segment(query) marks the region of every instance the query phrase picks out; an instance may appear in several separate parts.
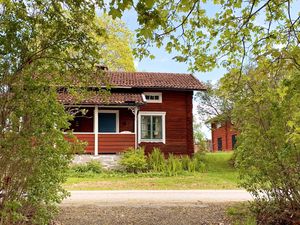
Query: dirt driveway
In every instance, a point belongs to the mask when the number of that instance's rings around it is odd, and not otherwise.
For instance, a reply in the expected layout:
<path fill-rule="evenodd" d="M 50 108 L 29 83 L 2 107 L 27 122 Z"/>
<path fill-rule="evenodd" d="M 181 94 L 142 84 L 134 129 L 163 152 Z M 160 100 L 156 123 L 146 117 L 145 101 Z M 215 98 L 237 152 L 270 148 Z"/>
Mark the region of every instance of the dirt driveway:
<path fill-rule="evenodd" d="M 206 224 L 227 225 L 231 224 L 229 219 L 226 215 L 226 208 L 227 208 L 235 203 L 200 203 L 182 203 L 178 204 L 174 203 L 170 204 L 159 203 L 151 204 L 138 204 L 116 205 L 112 204 L 104 205 L 104 204 L 77 206 L 62 206 L 62 210 L 58 218 L 59 224 L 68 225 L 123 225 L 127 224 L 134 225 L 202 225 Z"/>

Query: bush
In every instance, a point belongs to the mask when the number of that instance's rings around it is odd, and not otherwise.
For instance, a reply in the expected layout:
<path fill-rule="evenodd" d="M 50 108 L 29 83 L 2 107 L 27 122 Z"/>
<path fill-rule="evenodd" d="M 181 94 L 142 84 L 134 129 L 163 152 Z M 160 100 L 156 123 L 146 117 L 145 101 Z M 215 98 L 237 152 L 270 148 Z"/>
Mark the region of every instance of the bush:
<path fill-rule="evenodd" d="M 148 156 L 148 164 L 150 169 L 155 172 L 164 172 L 165 170 L 166 165 L 166 161 L 164 157 L 164 155 L 160 150 L 159 148 L 153 148 L 153 151 Z"/>
<path fill-rule="evenodd" d="M 297 205 L 293 205 L 295 206 L 289 204 L 288 200 L 282 201 L 281 204 L 273 200 L 261 199 L 250 203 L 251 208 L 250 209 L 253 214 L 256 215 L 256 220 L 258 221 L 258 225 L 270 224 L 275 225 L 279 224 L 288 225 L 292 225 L 299 224 L 300 220 L 300 209 Z"/>
<path fill-rule="evenodd" d="M 194 161 L 195 165 L 195 171 L 200 172 L 205 172 L 206 168 L 205 159 L 205 152 L 198 152 L 194 154 L 193 159 L 195 162 Z"/>
<path fill-rule="evenodd" d="M 146 157 L 144 153 L 144 149 L 140 147 L 140 148 L 135 149 L 133 148 L 128 148 L 121 156 L 120 164 L 127 172 L 136 173 L 145 171 L 147 168 L 147 162 Z"/>
<path fill-rule="evenodd" d="M 237 167 L 236 166 L 236 163 L 237 153 L 238 152 L 234 151 L 228 163 L 229 163 L 229 165 L 233 168 Z"/>
<path fill-rule="evenodd" d="M 166 171 L 165 171 L 167 175 L 171 176 L 180 174 L 183 170 L 181 160 L 173 155 L 174 154 L 169 154 L 168 160 L 166 162 Z"/>
<path fill-rule="evenodd" d="M 194 158 L 193 158 L 189 160 L 187 168 L 187 171 L 192 173 L 193 172 L 197 171 L 197 167 L 198 169 L 197 164 L 197 160 Z"/>
<path fill-rule="evenodd" d="M 186 171 L 188 170 L 191 159 L 188 155 L 185 155 L 181 157 L 182 169 Z"/>
<path fill-rule="evenodd" d="M 85 164 L 81 164 L 72 166 L 72 168 L 75 172 L 80 173 L 85 173 L 89 172 L 96 173 L 101 173 L 103 170 L 102 166 L 100 162 L 96 160 L 93 160 L 89 161 L 89 162 Z"/>

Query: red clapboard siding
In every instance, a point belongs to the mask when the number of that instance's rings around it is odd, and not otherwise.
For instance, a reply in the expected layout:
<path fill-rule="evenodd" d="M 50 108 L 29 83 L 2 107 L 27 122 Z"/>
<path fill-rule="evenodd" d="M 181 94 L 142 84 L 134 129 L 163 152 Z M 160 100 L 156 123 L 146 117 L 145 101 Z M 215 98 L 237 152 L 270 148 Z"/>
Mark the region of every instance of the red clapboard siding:
<path fill-rule="evenodd" d="M 99 134 L 98 137 L 98 145 L 99 153 L 114 153 L 121 152 L 125 150 L 129 147 L 134 147 L 135 143 L 135 134 Z"/>
<path fill-rule="evenodd" d="M 213 123 L 212 124 L 212 143 L 213 151 L 218 151 L 218 138 L 222 138 L 222 151 L 228 151 L 233 150 L 232 137 L 232 135 L 236 135 L 239 133 L 235 130 L 234 130 L 233 126 L 230 121 L 227 121 L 222 123 L 221 127 L 217 128 L 216 127 L 217 122 Z"/>
<path fill-rule="evenodd" d="M 74 134 L 74 135 L 78 140 L 82 141 L 87 142 L 87 146 L 85 148 L 85 153 L 92 153 L 93 155 L 94 151 L 94 136 L 95 138 L 94 134 Z M 69 141 L 73 141 L 73 140 L 69 138 L 65 138 Z"/>
<path fill-rule="evenodd" d="M 190 155 L 194 153 L 193 136 L 193 126 L 192 105 L 192 101 L 193 91 L 162 91 L 162 103 L 149 103 L 141 106 L 140 111 L 155 111 L 166 112 L 166 143 L 155 143 L 143 142 L 139 144 L 145 148 L 145 152 L 148 153 L 152 151 L 153 147 L 158 147 L 166 154 L 170 153 L 179 154 L 186 154 Z"/>

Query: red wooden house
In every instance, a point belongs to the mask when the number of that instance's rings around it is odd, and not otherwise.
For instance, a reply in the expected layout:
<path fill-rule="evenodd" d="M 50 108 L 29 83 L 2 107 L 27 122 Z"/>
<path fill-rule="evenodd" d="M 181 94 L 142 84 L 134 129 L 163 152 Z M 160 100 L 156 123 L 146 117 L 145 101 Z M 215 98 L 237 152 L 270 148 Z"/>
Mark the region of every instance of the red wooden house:
<path fill-rule="evenodd" d="M 130 147 L 144 146 L 146 153 L 152 150 L 153 147 L 159 147 L 164 153 L 185 154 L 191 154 L 194 152 L 193 143 L 193 128 L 192 103 L 194 90 L 205 90 L 203 84 L 190 74 L 158 73 L 134 72 L 115 72 L 105 71 L 109 83 L 112 85 L 111 94 L 105 101 L 101 95 L 96 95 L 83 100 L 75 105 L 72 96 L 65 92 L 59 94 L 59 100 L 67 107 L 78 107 L 86 109 L 87 113 L 83 116 L 75 117 L 71 124 L 71 128 L 75 136 L 79 139 L 88 142 L 85 152 L 96 155 L 106 153 L 119 153 Z"/>
<path fill-rule="evenodd" d="M 229 119 L 225 121 L 219 121 L 218 119 L 214 119 L 212 120 L 211 121 L 212 143 L 212 149 L 214 152 L 219 151 L 229 151 L 234 149 L 236 142 L 236 138 L 238 133 L 233 127 L 233 125 Z"/>

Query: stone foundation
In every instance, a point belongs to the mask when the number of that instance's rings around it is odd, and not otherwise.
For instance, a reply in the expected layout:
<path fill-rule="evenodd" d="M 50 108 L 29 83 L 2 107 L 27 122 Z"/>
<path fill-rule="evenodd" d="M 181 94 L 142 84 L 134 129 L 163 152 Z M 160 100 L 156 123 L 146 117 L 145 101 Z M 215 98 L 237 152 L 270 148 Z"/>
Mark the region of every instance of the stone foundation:
<path fill-rule="evenodd" d="M 74 160 L 73 158 L 72 164 L 84 164 L 92 160 L 96 160 L 100 162 L 104 169 L 115 169 L 119 167 L 118 163 L 120 159 L 120 155 L 115 154 L 97 155 L 99 156 L 90 155 L 86 155 L 82 154 L 84 155 L 75 155 Z"/>

